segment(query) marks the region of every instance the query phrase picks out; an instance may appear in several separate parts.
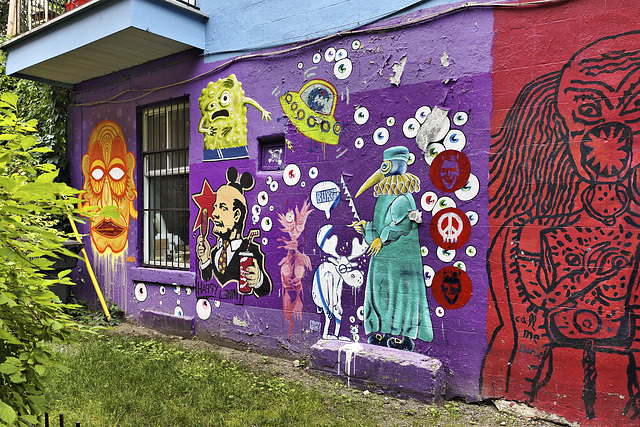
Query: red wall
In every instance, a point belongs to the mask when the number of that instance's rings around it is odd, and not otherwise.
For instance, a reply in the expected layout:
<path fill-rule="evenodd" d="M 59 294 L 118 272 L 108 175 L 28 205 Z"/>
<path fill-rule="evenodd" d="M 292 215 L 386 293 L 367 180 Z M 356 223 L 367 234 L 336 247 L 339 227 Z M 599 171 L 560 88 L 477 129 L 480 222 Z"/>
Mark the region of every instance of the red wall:
<path fill-rule="evenodd" d="M 489 177 L 491 242 L 487 262 L 490 282 L 487 323 L 487 350 L 481 379 L 483 396 L 525 401 L 585 425 L 637 425 L 640 421 L 640 387 L 638 383 L 640 360 L 640 338 L 636 332 L 640 310 L 640 287 L 637 279 L 640 201 L 635 173 L 639 161 L 640 131 L 635 112 L 640 74 L 640 35 L 616 36 L 626 32 L 640 30 L 639 1 L 574 0 L 533 7 L 499 7 L 494 12 L 492 144 Z M 587 47 L 602 38 L 608 39 Z"/>

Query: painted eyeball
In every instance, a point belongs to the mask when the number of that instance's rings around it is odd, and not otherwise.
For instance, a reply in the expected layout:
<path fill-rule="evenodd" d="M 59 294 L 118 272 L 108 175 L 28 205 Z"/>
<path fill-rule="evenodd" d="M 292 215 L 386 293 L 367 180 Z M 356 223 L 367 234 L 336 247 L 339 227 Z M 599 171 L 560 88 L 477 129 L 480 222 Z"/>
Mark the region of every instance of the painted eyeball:
<path fill-rule="evenodd" d="M 146 300 L 148 294 L 147 291 L 146 285 L 143 283 L 137 283 L 135 287 L 135 297 L 137 301 L 142 302 Z"/>
<path fill-rule="evenodd" d="M 269 206 L 269 211 L 272 212 L 274 211 L 274 206 Z"/>
<path fill-rule="evenodd" d="M 285 216 L 286 221 L 288 222 L 292 222 L 294 219 L 294 213 L 292 211 L 288 211 L 286 215 Z"/>
<path fill-rule="evenodd" d="M 261 209 L 260 205 L 253 205 L 252 208 L 252 214 L 255 215 L 260 215 L 261 213 Z"/>
<path fill-rule="evenodd" d="M 252 222 L 253 224 L 257 224 L 260 220 L 260 215 L 252 215 Z"/>
<path fill-rule="evenodd" d="M 273 226 L 272 220 L 268 217 L 264 217 L 261 221 L 261 227 L 263 231 L 267 232 L 271 231 L 271 230 Z"/>
<path fill-rule="evenodd" d="M 356 108 L 354 115 L 354 120 L 358 125 L 362 125 L 366 123 L 368 121 L 369 117 L 369 112 L 367 108 L 363 106 Z"/>
<path fill-rule="evenodd" d="M 360 321 L 363 321 L 364 319 L 364 308 L 363 306 L 359 306 L 356 313 L 357 317 Z"/>
<path fill-rule="evenodd" d="M 430 192 L 425 192 L 422 196 L 420 200 L 422 209 L 426 211 L 427 212 L 431 212 L 435 206 L 437 202 L 438 198 L 437 194 L 435 192 L 429 191 Z"/>
<path fill-rule="evenodd" d="M 220 105 L 223 106 L 228 106 L 231 102 L 231 95 L 229 91 L 225 91 L 221 94 L 220 99 Z"/>
<path fill-rule="evenodd" d="M 395 118 L 393 117 L 388 117 L 386 121 L 387 126 L 389 127 L 393 127 L 395 123 Z"/>
<path fill-rule="evenodd" d="M 263 239 L 262 237 L 262 245 L 265 246 L 268 244 L 268 240 L 265 236 Z"/>
<path fill-rule="evenodd" d="M 92 170 L 91 175 L 92 178 L 97 181 L 101 180 L 104 177 L 105 173 L 103 169 L 98 167 L 97 167 Z"/>
<path fill-rule="evenodd" d="M 416 157 L 414 153 L 410 152 L 408 156 L 407 165 L 411 165 L 416 162 L 415 161 Z"/>
<path fill-rule="evenodd" d="M 353 50 L 358 50 L 361 46 L 361 42 L 358 40 L 354 40 L 351 46 Z"/>
<path fill-rule="evenodd" d="M 265 180 L 265 182 L 267 185 L 271 184 L 271 183 L 273 179 L 271 176 L 267 176 Z"/>
<path fill-rule="evenodd" d="M 462 111 L 458 112 L 454 115 L 453 120 L 454 124 L 458 126 L 462 126 L 466 124 L 469 118 L 468 113 L 464 112 L 465 111 Z"/>
<path fill-rule="evenodd" d="M 363 138 L 359 137 L 355 140 L 354 144 L 355 148 L 359 149 L 363 148 L 364 144 L 364 142 Z"/>
<path fill-rule="evenodd" d="M 435 275 L 435 271 L 434 270 L 431 266 L 427 265 L 423 265 L 423 275 L 425 282 L 425 286 L 427 287 L 431 287 L 433 279 Z"/>
<path fill-rule="evenodd" d="M 431 112 L 431 108 L 427 106 L 422 106 L 417 110 L 415 114 L 415 118 L 417 119 L 420 124 L 424 123 L 427 117 Z"/>
<path fill-rule="evenodd" d="M 452 265 L 455 267 L 460 269 L 464 271 L 466 271 L 466 264 L 462 261 L 457 261 Z"/>
<path fill-rule="evenodd" d="M 420 126 L 420 124 L 417 119 L 413 118 L 409 118 L 404 122 L 403 127 L 403 134 L 404 134 L 406 138 L 412 139 L 416 137 Z"/>
<path fill-rule="evenodd" d="M 301 172 L 299 166 L 295 164 L 288 164 L 283 171 L 283 179 L 284 183 L 288 186 L 295 186 L 299 181 L 301 177 Z M 271 190 L 274 191 L 276 190 Z"/>
<path fill-rule="evenodd" d="M 456 251 L 455 250 L 440 248 L 442 247 L 438 247 L 437 252 L 437 256 L 442 262 L 446 263 L 450 262 L 454 259 L 456 255 Z"/>
<path fill-rule="evenodd" d="M 476 250 L 475 246 L 469 245 L 465 250 L 466 255 L 471 258 L 475 257 L 476 253 L 477 255 L 477 248 Z"/>
<path fill-rule="evenodd" d="M 421 246 L 421 256 L 424 257 L 428 255 L 429 251 L 427 247 L 425 246 Z"/>
<path fill-rule="evenodd" d="M 212 310 L 211 306 L 208 300 L 206 299 L 198 299 L 197 303 L 196 304 L 196 312 L 198 316 L 201 320 L 206 320 L 210 317 Z"/>
<path fill-rule="evenodd" d="M 125 173 L 120 167 L 114 167 L 109 170 L 109 176 L 113 179 L 117 181 L 118 181 L 124 177 Z"/>
<path fill-rule="evenodd" d="M 312 60 L 314 64 L 316 64 L 320 62 L 322 58 L 322 55 L 318 52 L 313 55 L 313 59 Z"/>
<path fill-rule="evenodd" d="M 270 191 L 275 192 L 277 191 L 279 186 L 278 181 L 273 180 L 269 186 L 270 190 Z"/>
<path fill-rule="evenodd" d="M 181 317 L 184 315 L 183 309 L 179 306 L 176 306 L 174 309 L 174 316 Z"/>
<path fill-rule="evenodd" d="M 302 69 L 304 66 L 303 62 L 299 62 L 297 66 L 299 68 L 297 69 Z"/>
<path fill-rule="evenodd" d="M 312 167 L 311 169 L 310 167 L 308 174 L 309 178 L 314 179 L 316 179 L 318 176 L 318 168 L 316 167 Z"/>
<path fill-rule="evenodd" d="M 354 323 L 356 320 L 355 316 L 350 316 L 349 319 L 350 323 Z"/>
<path fill-rule="evenodd" d="M 258 193 L 257 200 L 258 204 L 263 207 L 267 205 L 269 200 L 269 197 L 267 192 L 263 190 Z"/>
<path fill-rule="evenodd" d="M 173 286 L 173 290 L 176 295 L 180 296 L 181 294 L 181 287 L 178 285 L 174 283 Z"/>
<path fill-rule="evenodd" d="M 324 57 L 327 62 L 333 62 L 335 58 L 336 54 L 336 49 L 333 47 L 329 47 L 325 52 Z"/>
<path fill-rule="evenodd" d="M 437 143 L 432 143 L 427 146 L 426 152 L 425 150 L 424 154 L 424 158 L 425 162 L 429 165 L 431 165 L 433 161 L 441 152 L 445 151 L 445 148 L 443 144 Z"/>
<path fill-rule="evenodd" d="M 335 63 L 334 69 L 334 74 L 337 79 L 343 80 L 348 78 L 352 72 L 353 68 L 353 64 L 349 58 L 345 58 Z"/>
<path fill-rule="evenodd" d="M 479 219 L 479 215 L 474 211 L 467 211 L 466 214 L 470 221 L 470 224 L 473 226 L 477 224 Z"/>
<path fill-rule="evenodd" d="M 380 167 L 380 171 L 384 174 L 385 174 L 391 171 L 392 165 L 391 161 L 387 160 L 383 162 Z"/>
<path fill-rule="evenodd" d="M 192 288 L 187 288 L 189 287 L 185 288 L 185 292 L 187 296 L 190 296 L 192 292 L 191 289 Z"/>
<path fill-rule="evenodd" d="M 445 313 L 445 311 L 443 307 L 439 306 L 437 308 L 436 306 L 435 312 L 436 316 L 440 318 L 444 317 Z"/>
<path fill-rule="evenodd" d="M 457 129 L 451 129 L 445 137 L 443 142 L 446 149 L 449 149 L 458 151 L 462 151 L 466 144 L 466 136 L 461 130 Z"/>
<path fill-rule="evenodd" d="M 301 188 L 305 188 L 306 187 L 306 183 L 305 181 L 301 181 L 300 184 Z"/>
<path fill-rule="evenodd" d="M 478 178 L 474 174 L 470 174 L 469 178 L 466 184 L 461 188 L 454 193 L 459 200 L 464 201 L 468 201 L 473 199 L 479 194 L 480 184 Z"/>
<path fill-rule="evenodd" d="M 389 130 L 383 127 L 381 127 L 377 129 L 376 130 L 373 135 L 373 140 L 375 144 L 380 146 L 384 145 L 388 142 L 389 138 Z"/>
<path fill-rule="evenodd" d="M 343 48 L 339 49 L 336 52 L 335 60 L 338 61 L 347 58 L 348 54 L 347 50 Z"/>
<path fill-rule="evenodd" d="M 432 210 L 432 215 L 436 215 L 440 210 L 448 208 L 453 208 L 457 207 L 456 203 L 452 198 L 445 196 L 439 198 Z"/>
<path fill-rule="evenodd" d="M 161 295 L 165 295 L 166 294 L 166 290 L 164 286 L 160 286 L 159 291 Z"/>

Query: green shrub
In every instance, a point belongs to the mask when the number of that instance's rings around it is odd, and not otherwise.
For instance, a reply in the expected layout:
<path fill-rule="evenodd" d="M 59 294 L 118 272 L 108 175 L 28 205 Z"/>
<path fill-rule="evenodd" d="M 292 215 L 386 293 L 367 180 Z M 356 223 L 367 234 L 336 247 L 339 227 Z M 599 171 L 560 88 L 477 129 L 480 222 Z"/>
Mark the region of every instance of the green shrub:
<path fill-rule="evenodd" d="M 57 254 L 74 255 L 63 248 L 62 243 L 66 238 L 58 231 L 49 227 L 53 218 L 73 213 L 71 206 L 77 206 L 76 191 L 64 183 L 55 182 L 58 173 L 55 165 L 38 161 L 34 156 L 52 151 L 49 147 L 42 146 L 35 135 L 37 120 L 22 120 L 17 113 L 18 96 L 4 92 L 0 97 L 0 425 L 22 425 L 37 424 L 37 418 L 44 410 L 46 403 L 44 376 L 47 369 L 54 365 L 50 358 L 51 354 L 43 342 L 64 341 L 78 325 L 63 311 L 63 306 L 49 288 L 53 283 L 72 284 L 66 272 L 60 273 L 55 281 L 46 279 L 44 271 L 52 265 L 51 257 Z"/>

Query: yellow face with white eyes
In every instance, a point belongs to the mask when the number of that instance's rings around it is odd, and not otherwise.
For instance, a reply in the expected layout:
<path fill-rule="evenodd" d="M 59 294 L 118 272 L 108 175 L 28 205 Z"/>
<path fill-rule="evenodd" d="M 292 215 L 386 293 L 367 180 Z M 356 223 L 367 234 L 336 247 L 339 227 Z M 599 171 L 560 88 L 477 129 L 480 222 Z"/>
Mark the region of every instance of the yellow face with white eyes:
<path fill-rule="evenodd" d="M 245 103 L 245 93 L 235 75 L 231 73 L 229 77 L 208 83 L 207 87 L 203 89 L 199 98 L 199 108 L 202 116 L 197 130 L 204 135 L 204 149 L 210 150 L 214 149 L 247 146 L 246 116 L 247 110 Z"/>
<path fill-rule="evenodd" d="M 94 248 L 100 253 L 104 253 L 108 247 L 114 254 L 123 251 L 127 243 L 130 217 L 137 218 L 137 212 L 132 204 L 137 196 L 133 175 L 135 167 L 135 156 L 127 148 L 123 132 L 116 122 L 108 121 L 103 121 L 95 127 L 90 137 L 87 152 L 82 159 L 82 168 L 85 182 L 83 188 L 83 205 L 101 208 L 108 206 L 117 206 L 121 215 L 117 218 L 107 218 L 101 215 L 92 219 L 90 232 Z"/>

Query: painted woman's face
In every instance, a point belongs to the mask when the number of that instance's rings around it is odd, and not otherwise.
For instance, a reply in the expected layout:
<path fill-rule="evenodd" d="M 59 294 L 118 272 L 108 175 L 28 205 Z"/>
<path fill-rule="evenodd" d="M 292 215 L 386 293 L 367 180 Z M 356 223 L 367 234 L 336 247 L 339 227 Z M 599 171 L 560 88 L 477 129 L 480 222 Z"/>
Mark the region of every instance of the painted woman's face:
<path fill-rule="evenodd" d="M 627 177 L 629 171 L 640 163 L 640 58 L 640 37 L 637 33 L 616 38 L 605 39 L 581 51 L 564 69 L 558 90 L 558 111 L 565 121 L 569 132 L 569 149 L 578 173 L 583 179 L 593 182 L 617 182 Z"/>
<path fill-rule="evenodd" d="M 99 215 L 91 221 L 90 232 L 94 248 L 101 254 L 109 247 L 114 254 L 123 251 L 127 244 L 130 216 L 137 220 L 137 212 L 132 204 L 137 196 L 133 175 L 135 167 L 135 156 L 128 151 L 122 130 L 114 121 L 103 121 L 95 127 L 90 137 L 87 153 L 82 158 L 82 168 L 85 181 L 83 188 L 85 192 L 83 196 L 85 206 L 96 206 L 100 208 L 107 206 L 117 206 L 121 215 L 117 218 L 113 219 Z"/>

